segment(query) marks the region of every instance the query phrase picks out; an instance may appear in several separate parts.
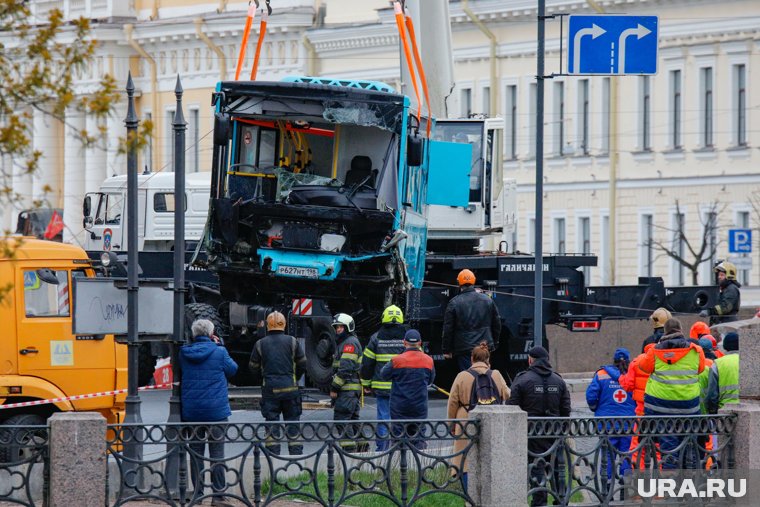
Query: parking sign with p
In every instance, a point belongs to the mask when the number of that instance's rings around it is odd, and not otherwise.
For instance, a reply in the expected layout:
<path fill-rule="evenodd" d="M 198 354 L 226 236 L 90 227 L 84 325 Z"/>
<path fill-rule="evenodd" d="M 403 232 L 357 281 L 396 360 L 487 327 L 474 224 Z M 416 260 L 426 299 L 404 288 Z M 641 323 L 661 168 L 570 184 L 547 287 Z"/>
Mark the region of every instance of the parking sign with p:
<path fill-rule="evenodd" d="M 729 253 L 752 253 L 752 233 L 751 229 L 729 229 L 729 242 L 728 249 Z"/>

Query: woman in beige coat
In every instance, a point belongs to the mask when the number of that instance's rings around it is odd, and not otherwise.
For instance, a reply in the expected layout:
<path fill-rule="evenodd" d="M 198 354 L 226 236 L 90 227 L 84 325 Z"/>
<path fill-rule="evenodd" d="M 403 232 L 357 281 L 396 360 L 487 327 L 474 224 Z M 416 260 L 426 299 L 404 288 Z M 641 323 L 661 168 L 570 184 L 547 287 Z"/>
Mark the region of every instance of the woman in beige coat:
<path fill-rule="evenodd" d="M 448 404 L 448 419 L 467 419 L 471 393 L 473 384 L 476 378 L 468 369 L 459 373 L 455 379 L 451 389 Z M 478 374 L 485 374 L 490 368 L 490 354 L 487 343 L 483 342 L 472 350 L 471 357 L 472 365 L 470 369 Z M 502 399 L 495 401 L 503 405 L 510 397 L 510 390 L 499 370 L 493 370 L 491 377 Z M 458 471 L 462 472 L 463 489 L 467 490 L 467 462 L 463 463 L 464 455 L 460 455 L 453 458 L 452 475 L 456 475 Z M 454 454 L 463 451 L 470 442 L 466 439 L 456 439 L 454 443 Z M 462 425 L 452 425 L 452 429 L 455 436 L 462 435 Z"/>

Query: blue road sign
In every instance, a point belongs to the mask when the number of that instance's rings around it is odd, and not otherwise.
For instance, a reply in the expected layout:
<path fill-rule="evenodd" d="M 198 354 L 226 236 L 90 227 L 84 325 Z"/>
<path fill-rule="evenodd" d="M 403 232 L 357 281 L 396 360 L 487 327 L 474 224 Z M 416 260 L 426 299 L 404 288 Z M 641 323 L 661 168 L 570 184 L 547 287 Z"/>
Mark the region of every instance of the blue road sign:
<path fill-rule="evenodd" d="M 751 229 L 729 229 L 729 245 L 728 249 L 729 253 L 752 253 L 752 233 Z"/>
<path fill-rule="evenodd" d="M 567 68 L 569 74 L 621 75 L 628 74 L 640 75 L 657 74 L 658 28 L 658 16 L 592 15 L 570 15 L 569 20 L 569 30 Z"/>

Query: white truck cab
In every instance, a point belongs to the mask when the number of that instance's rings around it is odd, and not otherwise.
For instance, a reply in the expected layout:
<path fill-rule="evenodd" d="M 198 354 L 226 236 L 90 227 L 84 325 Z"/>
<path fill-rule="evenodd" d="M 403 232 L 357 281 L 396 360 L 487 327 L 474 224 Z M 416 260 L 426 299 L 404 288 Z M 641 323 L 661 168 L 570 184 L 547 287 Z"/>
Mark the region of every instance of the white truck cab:
<path fill-rule="evenodd" d="M 87 231 L 85 238 L 85 250 L 122 251 L 127 249 L 127 220 L 126 205 L 127 179 L 126 174 L 105 179 L 98 192 L 86 194 L 83 204 L 84 226 Z M 171 251 L 174 243 L 174 172 L 158 172 L 138 175 L 138 247 L 140 251 Z M 185 237 L 187 241 L 200 240 L 207 219 L 210 183 L 210 171 L 186 174 L 186 184 Z"/>

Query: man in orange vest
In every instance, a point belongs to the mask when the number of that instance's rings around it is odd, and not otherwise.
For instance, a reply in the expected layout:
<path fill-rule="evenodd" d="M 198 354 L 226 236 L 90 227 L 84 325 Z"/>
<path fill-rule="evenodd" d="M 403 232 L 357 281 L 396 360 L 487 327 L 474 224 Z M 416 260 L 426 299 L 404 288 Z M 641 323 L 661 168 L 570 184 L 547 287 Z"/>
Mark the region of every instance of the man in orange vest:
<path fill-rule="evenodd" d="M 640 369 L 639 363 L 646 357 L 646 352 L 650 349 L 654 348 L 656 341 L 645 345 L 644 352 L 632 360 L 626 373 L 619 378 L 619 382 L 622 389 L 633 393 L 632 396 L 636 403 L 635 413 L 639 416 L 644 416 L 644 397 L 646 385 L 649 378 L 649 374 Z M 645 468 L 645 454 L 643 448 L 640 453 L 637 449 L 639 445 L 638 435 L 635 433 L 631 440 L 630 449 L 636 451 L 631 454 L 631 463 L 634 468 Z M 658 462 L 659 460 L 659 451 L 658 453 Z"/>

